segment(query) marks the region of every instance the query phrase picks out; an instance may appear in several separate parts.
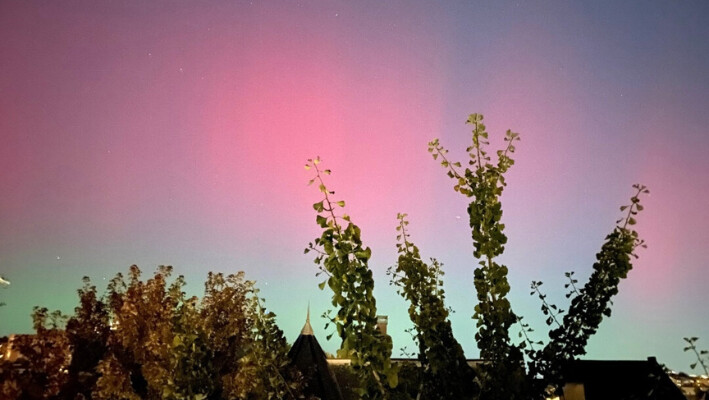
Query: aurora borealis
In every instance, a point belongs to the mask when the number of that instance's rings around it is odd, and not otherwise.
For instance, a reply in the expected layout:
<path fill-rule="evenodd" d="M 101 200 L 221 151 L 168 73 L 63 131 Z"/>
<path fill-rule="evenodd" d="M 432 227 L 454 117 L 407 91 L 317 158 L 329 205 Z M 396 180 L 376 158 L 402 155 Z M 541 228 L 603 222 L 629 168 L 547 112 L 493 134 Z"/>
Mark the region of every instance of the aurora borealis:
<path fill-rule="evenodd" d="M 601 245 L 637 182 L 650 188 L 636 229 L 648 243 L 614 301 L 612 317 L 604 321 L 588 347 L 588 359 L 643 359 L 653 355 L 671 368 L 688 371 L 692 356 L 682 352 L 684 336 L 700 336 L 699 347 L 708 349 L 709 179 L 709 3 L 704 1 L 536 2 L 154 1 L 2 1 L 0 13 L 0 274 L 13 283 L 0 291 L 0 334 L 30 332 L 33 305 L 72 311 L 84 274 L 101 288 L 114 275 L 135 263 L 148 275 L 160 264 L 169 264 L 186 277 L 191 292 L 198 295 L 208 271 L 243 271 L 256 282 L 290 341 L 299 334 L 309 301 L 314 317 L 327 310 L 331 293 L 318 290 L 317 268 L 303 250 L 319 233 L 311 205 L 320 198 L 302 164 L 318 154 L 333 172 L 327 183 L 362 230 L 364 243 L 371 247 L 379 313 L 388 315 L 395 356 L 404 345 L 413 351 L 406 308 L 384 272 L 396 259 L 396 212 L 409 213 L 411 238 L 425 257 L 437 257 L 444 265 L 447 302 L 454 310 L 452 326 L 468 357 L 477 357 L 471 313 L 476 301 L 472 280 L 474 265 L 464 197 L 453 192 L 450 180 L 426 151 L 426 143 L 437 136 L 454 159 L 463 161 L 471 135 L 464 121 L 469 113 L 483 113 L 495 148 L 508 128 L 522 135 L 502 202 L 509 243 L 501 261 L 509 266 L 512 308 L 535 327 L 536 339 L 543 340 L 545 328 L 537 299 L 528 295 L 531 280 L 542 280 L 551 300 L 565 309 L 564 271 L 574 270 L 582 284 Z M 326 351 L 333 351 L 339 343 L 325 341 L 324 320 L 313 317 L 314 331 Z"/>

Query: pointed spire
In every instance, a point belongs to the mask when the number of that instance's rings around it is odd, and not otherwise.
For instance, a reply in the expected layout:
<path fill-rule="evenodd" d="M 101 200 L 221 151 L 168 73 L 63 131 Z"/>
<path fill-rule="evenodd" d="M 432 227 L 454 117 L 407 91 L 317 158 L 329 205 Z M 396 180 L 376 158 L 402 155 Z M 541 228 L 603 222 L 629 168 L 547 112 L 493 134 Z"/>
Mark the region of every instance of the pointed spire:
<path fill-rule="evenodd" d="M 310 324 L 310 305 L 308 302 L 308 306 L 306 320 L 305 324 L 301 331 L 301 335 L 314 335 L 313 330 Z"/>

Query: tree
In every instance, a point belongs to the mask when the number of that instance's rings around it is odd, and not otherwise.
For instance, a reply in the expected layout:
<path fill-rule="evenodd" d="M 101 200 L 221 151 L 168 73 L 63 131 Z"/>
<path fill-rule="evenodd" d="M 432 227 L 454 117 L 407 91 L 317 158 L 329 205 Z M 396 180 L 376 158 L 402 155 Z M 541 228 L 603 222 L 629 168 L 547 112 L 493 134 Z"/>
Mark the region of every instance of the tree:
<path fill-rule="evenodd" d="M 415 338 L 419 349 L 418 357 L 423 371 L 420 378 L 418 398 L 429 399 L 470 399 L 477 395 L 479 390 L 475 382 L 475 374 L 472 368 L 468 365 L 462 348 L 453 335 L 451 324 L 448 318 L 449 312 L 444 303 L 445 295 L 443 288 L 441 263 L 432 258 L 429 265 L 422 260 L 418 248 L 411 242 L 406 228 L 409 223 L 406 219 L 406 214 L 398 214 L 397 239 L 398 261 L 395 267 L 390 267 L 387 272 L 392 278 L 391 283 L 398 287 L 398 293 L 410 303 L 408 310 L 410 318 L 414 325 Z"/>
<path fill-rule="evenodd" d="M 626 216 L 616 221 L 617 225 L 605 240 L 593 266 L 593 272 L 586 283 L 581 289 L 572 291 L 575 295 L 570 302 L 569 310 L 563 318 L 562 324 L 558 322 L 553 314 L 546 320 L 549 326 L 552 318 L 557 327 L 549 331 L 549 341 L 543 349 L 529 352 L 531 360 L 529 364 L 531 376 L 543 376 L 543 384 L 558 388 L 564 380 L 562 368 L 565 363 L 585 354 L 585 348 L 590 338 L 598 329 L 604 317 L 611 317 L 611 298 L 617 294 L 620 281 L 625 278 L 632 267 L 632 258 L 638 256 L 634 253 L 636 248 L 646 246 L 632 226 L 636 223 L 636 215 L 644 209 L 640 202 L 640 195 L 650 193 L 645 186 L 637 184 L 632 186 L 636 192 L 631 198 L 631 204 L 620 207 L 620 211 L 626 211 Z M 551 308 L 556 306 L 547 307 L 544 301 L 543 311 L 552 312 Z M 568 272 L 571 286 L 576 283 Z M 541 282 L 532 282 L 537 289 Z M 543 295 L 538 292 L 543 301 Z"/>
<path fill-rule="evenodd" d="M 84 278 L 84 286 L 78 291 L 80 303 L 63 330 L 65 317 L 58 312 L 49 313 L 46 308 L 36 308 L 33 317 L 37 334 L 22 336 L 16 343 L 26 367 L 7 370 L 0 368 L 1 398 L 46 399 L 238 399 L 261 400 L 302 398 L 303 379 L 287 357 L 289 347 L 275 321 L 275 314 L 266 310 L 253 283 L 244 279 L 244 272 L 228 275 L 209 273 L 205 286 L 205 295 L 201 301 L 196 297 L 187 297 L 183 291 L 185 283 L 183 276 L 172 278 L 172 267 L 161 265 L 150 279 L 143 281 L 139 267 L 131 266 L 127 281 L 120 273 L 109 283 L 106 295 L 100 297 L 88 278 Z"/>
<path fill-rule="evenodd" d="M 632 267 L 631 259 L 636 248 L 646 246 L 632 227 L 636 222 L 635 216 L 644 209 L 640 202 L 640 195 L 649 193 L 644 185 L 633 185 L 636 192 L 629 204 L 621 207 L 627 214 L 607 237 L 594 265 L 594 271 L 586 285 L 578 291 L 575 286 L 576 280 L 567 274 L 575 295 L 561 324 L 558 320 L 561 311 L 546 302 L 544 294 L 539 290 L 542 282 L 532 282 L 532 294 L 537 294 L 542 301 L 542 311 L 547 317 L 547 325 L 557 324 L 549 333 L 550 340 L 542 350 L 535 350 L 527 335 L 531 328 L 526 324 L 521 324 L 526 343 L 512 344 L 509 337 L 509 328 L 516 321 L 521 323 L 523 317 L 515 315 L 506 296 L 509 291 L 506 266 L 498 264 L 495 260 L 504 250 L 507 239 L 503 232 L 505 225 L 501 223 L 502 211 L 500 197 L 506 184 L 503 176 L 514 163 L 511 157 L 520 136 L 508 129 L 505 136 L 506 148 L 497 151 L 497 163 L 493 164 L 485 148 L 489 144 L 482 114 L 471 114 L 465 123 L 473 125 L 472 144 L 467 149 L 470 160 L 464 171 L 460 173 L 461 163 L 449 161 L 446 157 L 447 152 L 436 138 L 429 143 L 429 152 L 447 171 L 448 176 L 456 181 L 454 190 L 470 198 L 468 209 L 475 256 L 479 261 L 474 273 L 478 302 L 474 315 L 478 330 L 476 337 L 481 356 L 487 362 L 484 369 L 482 398 L 512 399 L 526 396 L 527 386 L 519 374 L 523 372 L 522 351 L 526 346 L 530 358 L 528 383 L 534 382 L 533 395 L 541 396 L 548 385 L 555 389 L 563 382 L 562 364 L 584 353 L 588 340 L 597 330 L 604 316 L 611 316 L 610 300 L 618 291 L 618 285 Z"/>
<path fill-rule="evenodd" d="M 250 315 L 253 309 L 250 300 L 254 292 L 253 282 L 246 280 L 243 272 L 227 275 L 210 272 L 205 283 L 205 291 L 200 312 L 200 327 L 207 333 L 212 353 L 212 365 L 214 369 L 214 374 L 218 377 L 215 381 L 215 396 L 224 398 L 246 396 L 245 392 L 241 388 L 240 383 L 249 378 L 244 372 L 240 372 L 240 368 L 246 361 L 241 359 L 248 354 L 250 344 L 253 334 L 253 319 Z"/>
<path fill-rule="evenodd" d="M 110 332 L 110 317 L 108 307 L 100 298 L 97 293 L 96 287 L 92 285 L 88 277 L 83 277 L 84 286 L 77 291 L 79 296 L 79 304 L 75 309 L 74 315 L 68 319 L 66 326 L 66 334 L 71 356 L 70 363 L 67 369 L 67 381 L 60 391 L 60 398 L 72 399 L 77 398 L 91 398 L 91 394 L 99 375 L 96 369 L 107 350 L 107 343 Z"/>
<path fill-rule="evenodd" d="M 597 330 L 604 316 L 611 316 L 611 299 L 618 291 L 618 285 L 632 267 L 631 259 L 637 247 L 645 247 L 632 227 L 642 207 L 639 196 L 648 192 L 643 185 L 633 185 L 636 191 L 629 204 L 620 208 L 627 213 L 608 236 L 597 257 L 593 274 L 582 288 L 578 288 L 572 272 L 566 273 L 571 291 L 566 298 L 573 296 L 568 313 L 547 302 L 540 288 L 543 282 L 532 281 L 532 293 L 539 296 L 548 325 L 557 325 L 549 333 L 549 343 L 533 342 L 527 334 L 533 330 L 513 311 L 507 296 L 510 289 L 507 266 L 497 262 L 507 243 L 502 216 L 501 195 L 506 185 L 505 174 L 514 163 L 512 157 L 519 134 L 507 129 L 504 148 L 497 151 L 496 161 L 488 154 L 489 136 L 480 114 L 471 114 L 465 123 L 472 125 L 472 144 L 466 149 L 469 159 L 467 167 L 447 159 L 448 151 L 435 139 L 429 142 L 428 151 L 447 171 L 447 175 L 455 181 L 454 190 L 470 199 L 468 212 L 474 251 L 478 266 L 474 269 L 474 284 L 478 300 L 473 317 L 477 321 L 475 338 L 484 361 L 475 379 L 480 385 L 480 399 L 519 399 L 544 396 L 548 386 L 553 392 L 564 380 L 562 368 L 564 363 L 584 354 L 588 340 Z M 375 302 L 371 294 L 373 283 L 367 262 L 371 254 L 369 248 L 362 247 L 359 228 L 345 215 L 337 216 L 334 209 L 344 207 L 344 201 L 333 202 L 322 178 L 329 170 L 319 170 L 318 158 L 309 160 L 305 169 L 314 169 L 316 173 L 309 184 L 317 182 L 324 198 L 313 206 L 317 213 L 316 221 L 324 232 L 305 251 L 317 251 L 315 262 L 328 277 L 319 287 L 329 285 L 333 292 L 332 304 L 340 309 L 332 320 L 343 342 L 340 354 L 353 354 L 353 363 L 360 368 L 369 364 L 360 360 L 368 354 L 377 361 L 388 359 L 388 353 L 375 346 L 378 340 L 370 334 L 375 315 Z M 466 379 L 453 374 L 437 380 L 451 371 L 450 366 L 460 362 L 462 351 L 452 335 L 440 285 L 441 265 L 433 259 L 430 265 L 421 260 L 418 248 L 407 239 L 405 215 L 399 214 L 399 260 L 395 269 L 389 268 L 393 283 L 410 303 L 409 313 L 414 325 L 420 360 L 425 368 L 420 377 L 436 388 L 424 393 L 430 397 L 450 393 L 447 384 Z M 514 344 L 509 335 L 511 325 L 521 323 L 524 341 Z M 369 362 L 372 375 L 378 377 L 377 362 Z M 365 338 L 365 344 L 353 341 L 352 337 Z M 526 373 L 524 353 L 529 357 Z M 446 342 L 445 349 L 436 346 Z M 461 398 L 461 392 L 450 396 Z"/>
<path fill-rule="evenodd" d="M 196 343 L 197 338 L 188 338 L 172 327 L 195 316 L 193 303 L 186 300 L 181 290 L 185 280 L 179 276 L 168 288 L 167 283 L 173 268 L 161 265 L 153 277 L 144 282 L 140 278 L 141 272 L 135 265 L 130 268 L 127 284 L 119 273 L 109 286 L 108 301 L 112 318 L 112 333 L 108 339 L 106 355 L 97 368 L 101 374 L 94 395 L 97 399 L 109 399 L 120 398 L 135 399 L 142 398 L 149 399 L 168 398 L 180 396 L 184 398 L 204 398 L 214 389 L 209 385 L 202 385 L 199 389 L 193 387 L 191 380 L 183 380 L 184 376 L 177 373 L 177 365 L 190 356 L 201 361 L 204 349 L 200 346 L 184 346 L 185 339 Z M 210 370 L 205 365 L 202 370 Z"/>
<path fill-rule="evenodd" d="M 302 384 L 299 374 L 290 365 L 287 357 L 288 345 L 275 323 L 275 316 L 263 307 L 252 282 L 245 280 L 243 272 L 233 275 L 209 274 L 205 287 L 205 296 L 201 303 L 196 297 L 187 298 L 182 290 L 185 283 L 181 275 L 168 286 L 167 281 L 173 268 L 163 266 L 146 282 L 141 282 L 139 268 L 132 266 L 127 284 L 119 274 L 109 287 L 109 302 L 114 319 L 107 354 L 98 366 L 102 376 L 98 379 L 95 397 L 99 399 L 127 398 L 158 399 L 295 399 L 301 397 Z"/>
<path fill-rule="evenodd" d="M 19 367 L 4 369 L 0 375 L 0 394 L 2 398 L 43 399 L 52 399 L 60 393 L 61 389 L 67 382 L 66 370 L 70 362 L 70 355 L 67 336 L 63 328 L 67 318 L 59 311 L 50 312 L 47 308 L 34 307 L 32 317 L 36 335 L 18 335 L 13 342 L 13 347 L 23 355 Z"/>
<path fill-rule="evenodd" d="M 248 354 L 240 359 L 240 368 L 234 393 L 240 398 L 274 400 L 300 398 L 303 384 L 300 372 L 291 366 L 291 361 L 288 357 L 289 347 L 282 332 L 275 322 L 275 314 L 266 310 L 262 303 L 264 299 L 258 297 L 257 290 L 249 301 L 250 313 L 253 317 L 252 337 L 253 341 Z"/>
<path fill-rule="evenodd" d="M 460 172 L 461 163 L 449 161 L 446 156 L 447 152 L 436 138 L 429 143 L 428 150 L 436 161 L 440 158 L 441 166 L 447 169 L 447 175 L 455 181 L 454 190 L 471 199 L 468 212 L 474 247 L 473 255 L 478 261 L 478 266 L 474 271 L 474 283 L 478 300 L 473 318 L 477 320 L 475 337 L 480 351 L 480 355 L 487 363 L 483 366 L 481 399 L 516 399 L 524 396 L 524 367 L 521 347 L 510 342 L 509 329 L 517 320 L 507 297 L 510 288 L 507 278 L 508 268 L 495 260 L 503 253 L 507 239 L 503 231 L 505 226 L 501 223 L 502 211 L 500 197 L 506 184 L 504 174 L 515 163 L 511 156 L 515 149 L 514 143 L 520 139 L 518 134 L 508 130 L 505 137 L 506 147 L 497 152 L 497 163 L 493 164 L 486 148 L 489 136 L 480 114 L 471 114 L 465 123 L 473 125 L 472 144 L 466 149 L 470 159 L 464 171 Z"/>
<path fill-rule="evenodd" d="M 338 335 L 341 339 L 341 346 L 337 356 L 351 358 L 351 365 L 359 375 L 365 385 L 360 394 L 363 399 L 389 398 L 391 389 L 396 388 L 398 381 L 397 369 L 391 365 L 390 357 L 392 345 L 391 339 L 381 334 L 377 327 L 376 301 L 373 294 L 374 282 L 368 263 L 372 251 L 362 244 L 360 228 L 352 222 L 348 215 L 338 216 L 334 211 L 345 206 L 345 201 L 334 201 L 329 197 L 335 193 L 326 188 L 322 176 L 330 174 L 330 170 L 319 170 L 320 158 L 308 159 L 306 169 L 315 171 L 315 176 L 310 180 L 310 184 L 317 183 L 323 199 L 312 206 L 317 213 L 316 222 L 323 230 L 321 236 L 310 243 L 304 252 L 315 251 L 317 255 L 314 261 L 328 278 L 320 284 L 321 290 L 327 284 L 333 292 L 332 305 L 338 308 L 336 316 L 329 319 L 334 324 Z"/>

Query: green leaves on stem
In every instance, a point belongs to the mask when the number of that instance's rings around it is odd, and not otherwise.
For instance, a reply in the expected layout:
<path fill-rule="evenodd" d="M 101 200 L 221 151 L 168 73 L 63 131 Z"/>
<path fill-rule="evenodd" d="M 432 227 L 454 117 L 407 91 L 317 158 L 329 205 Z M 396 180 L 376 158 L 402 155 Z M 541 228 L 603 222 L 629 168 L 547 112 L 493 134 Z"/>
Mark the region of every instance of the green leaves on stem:
<path fill-rule="evenodd" d="M 597 330 L 604 317 L 611 317 L 611 298 L 618 293 L 618 286 L 632 268 L 631 257 L 636 258 L 635 250 L 639 247 L 646 247 L 644 241 L 640 239 L 637 232 L 631 228 L 636 222 L 635 217 L 644 208 L 640 203 L 640 196 L 649 192 L 644 185 L 637 184 L 633 186 L 635 193 L 631 198 L 630 204 L 620 207 L 621 211 L 626 212 L 626 216 L 616 221 L 617 225 L 607 237 L 596 257 L 596 261 L 593 266 L 594 270 L 586 284 L 580 290 L 575 286 L 577 282 L 569 272 L 564 275 L 570 280 L 564 287 L 572 289 L 567 297 L 574 295 L 561 324 L 549 332 L 550 340 L 544 348 L 531 354 L 529 366 L 531 376 L 540 376 L 544 379 L 539 384 L 557 386 L 563 383 L 562 364 L 584 354 L 589 339 Z M 531 286 L 535 290 L 535 281 Z"/>
<path fill-rule="evenodd" d="M 684 352 L 691 351 L 695 354 L 696 360 L 694 363 L 690 364 L 690 367 L 693 371 L 699 364 L 703 370 L 705 375 L 709 375 L 709 350 L 697 350 L 696 343 L 699 338 L 695 337 L 688 338 L 686 337 L 682 339 L 689 345 L 684 348 Z"/>
<path fill-rule="evenodd" d="M 482 396 L 486 398 L 503 398 L 510 399 L 518 397 L 521 393 L 513 393 L 516 386 L 509 382 L 524 378 L 522 354 L 518 347 L 510 343 L 509 328 L 517 319 L 506 297 L 510 289 L 507 277 L 507 267 L 496 262 L 495 258 L 503 253 L 507 238 L 503 231 L 505 226 L 501 222 L 502 212 L 500 197 L 506 185 L 504 175 L 515 162 L 511 157 L 515 150 L 515 142 L 519 141 L 519 135 L 508 129 L 504 139 L 506 146 L 497 152 L 497 163 L 494 165 L 487 149 L 489 135 L 483 122 L 483 116 L 479 114 L 471 114 L 465 123 L 473 125 L 472 144 L 466 149 L 469 157 L 468 166 L 461 172 L 461 162 L 450 162 L 446 156 L 448 151 L 442 147 L 437 138 L 430 142 L 428 149 L 435 160 L 440 160 L 441 165 L 447 170 L 447 175 L 455 181 L 454 190 L 471 199 L 468 209 L 474 249 L 473 256 L 479 260 L 479 265 L 474 272 L 474 282 L 478 299 L 473 318 L 477 320 L 476 326 L 478 330 L 476 337 L 481 357 L 491 362 L 487 364 Z"/>
<path fill-rule="evenodd" d="M 429 264 L 421 260 L 418 248 L 409 241 L 409 235 L 406 229 L 408 222 L 405 214 L 398 214 L 397 239 L 397 247 L 399 255 L 397 264 L 386 271 L 392 277 L 390 282 L 398 288 L 397 292 L 409 302 L 409 316 L 414 325 L 414 338 L 419 348 L 418 358 L 423 371 L 419 389 L 419 397 L 426 399 L 471 399 L 479 390 L 474 382 L 475 376 L 474 371 L 468 366 L 461 346 L 454 338 L 448 317 L 449 311 L 444 304 L 445 294 L 443 288 L 441 264 L 433 258 Z"/>
<path fill-rule="evenodd" d="M 546 318 L 545 322 L 550 327 L 553 323 L 558 327 L 562 326 L 556 318 L 563 314 L 564 310 L 557 307 L 556 305 L 548 303 L 546 299 L 547 295 L 541 292 L 540 288 L 544 282 L 538 281 L 532 281 L 531 286 L 531 290 L 530 295 L 534 295 L 536 293 L 542 304 L 541 309 Z"/>
<path fill-rule="evenodd" d="M 352 222 L 349 216 L 336 214 L 336 210 L 345 206 L 345 202 L 341 200 L 335 201 L 330 198 L 335 193 L 327 189 L 323 180 L 323 175 L 329 175 L 331 171 L 319 169 L 320 158 L 307 160 L 306 169 L 315 171 L 315 175 L 308 184 L 316 183 L 323 196 L 322 200 L 312 206 L 317 213 L 316 222 L 323 230 L 321 236 L 317 238 L 305 249 L 305 253 L 313 251 L 317 254 L 314 261 L 319 267 L 318 275 L 323 274 L 328 278 L 318 286 L 323 290 L 326 284 L 333 292 L 332 305 L 337 308 L 337 314 L 329 319 L 341 340 L 341 346 L 337 356 L 351 359 L 351 364 L 366 385 L 361 391 L 360 396 L 365 399 L 389 398 L 389 390 L 397 386 L 398 380 L 397 369 L 392 366 L 390 359 L 392 344 L 390 338 L 381 334 L 377 328 L 376 301 L 373 294 L 374 282 L 368 263 L 371 256 L 371 248 L 363 246 L 360 228 Z"/>

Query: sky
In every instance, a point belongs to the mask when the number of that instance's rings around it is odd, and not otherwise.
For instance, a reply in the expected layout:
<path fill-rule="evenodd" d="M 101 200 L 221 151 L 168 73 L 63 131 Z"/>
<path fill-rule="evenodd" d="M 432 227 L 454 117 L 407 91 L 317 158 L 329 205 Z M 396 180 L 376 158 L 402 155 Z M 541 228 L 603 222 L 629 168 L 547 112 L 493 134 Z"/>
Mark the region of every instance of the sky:
<path fill-rule="evenodd" d="M 428 141 L 438 137 L 453 159 L 464 161 L 471 131 L 464 123 L 469 113 L 483 113 L 494 149 L 509 128 L 522 135 L 502 199 L 508 244 L 500 261 L 509 267 L 512 309 L 533 326 L 536 341 L 547 338 L 539 301 L 528 294 L 531 280 L 540 280 L 551 301 L 566 309 L 564 271 L 574 271 L 582 285 L 590 274 L 595 255 L 639 182 L 650 187 L 636 229 L 647 243 L 613 301 L 613 312 L 588 344 L 586 359 L 644 359 L 652 355 L 672 369 L 689 371 L 692 355 L 683 352 L 683 337 L 699 336 L 699 348 L 709 348 L 707 269 L 709 261 L 709 159 L 709 1 L 486 2 L 342 1 L 7 1 L 0 2 L 0 272 L 12 284 L 0 290 L 0 335 L 30 332 L 33 305 L 72 312 L 83 275 L 102 288 L 116 274 L 137 263 L 148 277 L 158 265 L 171 265 L 188 280 L 187 292 L 200 295 L 208 271 L 231 273 L 241 270 L 256 283 L 290 342 L 298 336 L 310 303 L 314 331 L 325 350 L 333 353 L 340 343 L 326 338 L 322 313 L 330 307 L 331 292 L 319 290 L 313 256 L 302 251 L 319 233 L 312 204 L 320 200 L 317 188 L 306 186 L 313 172 L 303 169 L 306 159 L 319 156 L 332 172 L 326 182 L 362 231 L 362 239 L 371 249 L 378 313 L 388 315 L 395 356 L 414 351 L 406 305 L 384 274 L 396 261 L 396 214 L 409 213 L 411 239 L 424 255 L 443 262 L 445 289 L 455 335 L 470 359 L 478 356 L 472 314 L 476 301 L 472 273 L 476 265 L 466 213 L 467 202 L 426 150 Z"/>

